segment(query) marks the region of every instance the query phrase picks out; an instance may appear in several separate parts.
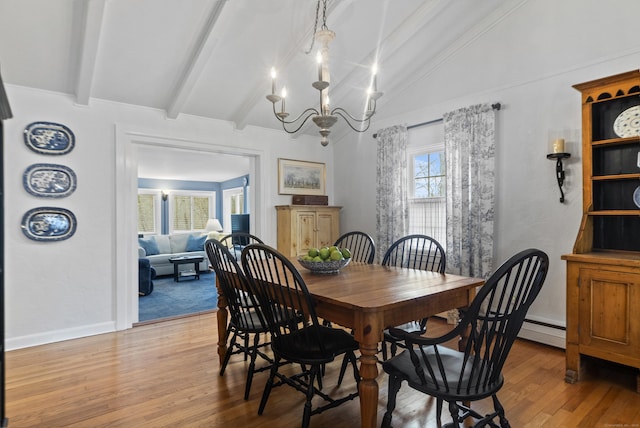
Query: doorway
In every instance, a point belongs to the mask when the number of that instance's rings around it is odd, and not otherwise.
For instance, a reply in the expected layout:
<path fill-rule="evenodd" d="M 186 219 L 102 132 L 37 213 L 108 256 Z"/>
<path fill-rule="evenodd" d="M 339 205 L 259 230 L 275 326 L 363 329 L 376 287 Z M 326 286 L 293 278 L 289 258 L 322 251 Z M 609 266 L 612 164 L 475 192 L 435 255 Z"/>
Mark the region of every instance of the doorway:
<path fill-rule="evenodd" d="M 253 212 L 251 228 L 259 234 L 263 229 L 265 220 L 262 214 L 261 187 L 264 155 L 263 151 L 241 147 L 221 146 L 178 138 L 162 137 L 130 130 L 116 126 L 116 181 L 115 185 L 116 189 L 116 231 L 114 264 L 115 272 L 116 330 L 130 329 L 134 323 L 138 322 L 138 300 L 137 229 L 136 216 L 131 215 L 136 209 L 138 182 L 139 148 L 147 148 L 183 150 L 205 154 L 222 154 L 248 157 L 250 161 L 249 176 L 254 189 L 251 193 L 249 203 Z"/>

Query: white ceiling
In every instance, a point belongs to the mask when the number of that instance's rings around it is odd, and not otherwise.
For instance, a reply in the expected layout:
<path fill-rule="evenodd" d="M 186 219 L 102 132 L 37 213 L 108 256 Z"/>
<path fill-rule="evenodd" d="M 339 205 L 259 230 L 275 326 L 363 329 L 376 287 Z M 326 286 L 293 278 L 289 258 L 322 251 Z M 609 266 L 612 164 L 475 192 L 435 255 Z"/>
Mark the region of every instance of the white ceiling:
<path fill-rule="evenodd" d="M 311 45 L 317 0 L 1 0 L 0 5 L 0 62 L 4 83 L 70 94 L 79 105 L 88 105 L 96 98 L 164 110 L 168 118 L 193 115 L 231 121 L 239 130 L 249 126 L 280 128 L 265 97 L 271 88 L 269 73 L 272 66 L 278 70 L 278 89 L 287 84 L 287 106 L 292 116 L 318 103 L 318 93 L 310 85 L 317 75 L 315 52 L 305 54 Z M 418 79 L 458 43 L 479 27 L 489 27 L 502 18 L 514 4 L 514 0 L 329 0 L 327 26 L 337 34 L 330 46 L 331 105 L 343 107 L 356 116 L 362 110 L 370 80 L 369 68 L 376 60 L 379 64 L 378 87 L 384 94 L 377 107 L 380 119 L 402 115 L 402 93 L 408 82 Z M 348 129 L 341 119 L 332 130 L 332 137 L 339 139 Z M 309 122 L 302 131 L 318 136 L 316 126 Z M 148 171 L 143 161 L 140 171 Z M 384 108 L 389 102 L 396 108 Z M 162 156 L 147 158 L 160 161 Z"/>

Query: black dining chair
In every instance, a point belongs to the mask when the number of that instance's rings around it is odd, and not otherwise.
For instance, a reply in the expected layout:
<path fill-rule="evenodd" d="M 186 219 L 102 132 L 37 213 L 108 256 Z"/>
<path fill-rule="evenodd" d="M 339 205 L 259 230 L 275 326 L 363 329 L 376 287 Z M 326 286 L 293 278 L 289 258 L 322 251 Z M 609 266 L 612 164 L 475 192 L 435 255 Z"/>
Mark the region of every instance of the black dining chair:
<path fill-rule="evenodd" d="M 498 399 L 497 394 L 504 382 L 502 369 L 527 313 L 529 308 L 537 296 L 545 280 L 549 264 L 547 255 L 540 250 L 528 249 L 513 256 L 495 271 L 482 287 L 459 323 L 453 330 L 438 338 L 427 338 L 400 330 L 393 330 L 393 334 L 404 339 L 408 349 L 383 363 L 383 369 L 389 376 L 389 387 L 387 408 L 381 427 L 390 427 L 397 394 L 404 380 L 414 389 L 437 399 L 437 424 L 441 427 L 441 413 L 443 401 L 448 403 L 454 427 L 459 427 L 468 416 L 477 419 L 476 426 L 497 426 L 493 421 L 497 416 L 501 427 L 510 427 L 503 407 Z M 465 404 L 492 396 L 494 411 L 487 415 L 481 415 Z M 444 343 L 460 337 L 466 338 L 460 350 L 449 349 Z"/>
<path fill-rule="evenodd" d="M 220 369 L 220 375 L 223 376 L 232 355 L 243 353 L 246 361 L 249 356 L 249 366 L 246 381 L 244 399 L 247 400 L 249 395 L 253 377 L 255 373 L 270 369 L 273 359 L 259 349 L 269 345 L 269 343 L 260 343 L 260 336 L 269 331 L 257 306 L 257 301 L 254 295 L 250 292 L 250 286 L 240 266 L 226 245 L 214 239 L 210 239 L 205 242 L 205 250 L 216 275 L 218 283 L 225 298 L 230 319 L 227 328 L 227 335 L 229 343 L 225 356 Z M 259 368 L 255 368 L 257 355 L 270 364 Z M 253 335 L 253 343 L 250 345 L 250 335 Z"/>
<path fill-rule="evenodd" d="M 259 405 L 258 414 L 262 414 L 273 387 L 286 384 L 305 394 L 306 398 L 301 427 L 308 427 L 312 415 L 337 406 L 358 396 L 358 391 L 336 398 L 322 392 L 322 371 L 325 365 L 333 361 L 337 356 L 346 354 L 352 364 L 355 381 L 359 383 L 359 375 L 354 352 L 359 346 L 352 336 L 344 330 L 323 326 L 318 320 L 315 310 L 315 304 L 300 274 L 295 267 L 285 256 L 274 249 L 263 244 L 251 244 L 242 251 L 242 265 L 250 281 L 253 293 L 257 296 L 271 335 L 271 346 L 274 356 L 274 362 Z M 292 375 L 285 375 L 278 370 L 282 360 L 300 364 L 304 369 L 299 373 Z M 315 395 L 325 400 L 326 404 L 313 407 L 311 402 Z"/>
<path fill-rule="evenodd" d="M 334 246 L 341 248 L 346 248 L 350 250 L 352 261 L 370 264 L 374 262 L 376 250 L 375 244 L 373 238 L 369 235 L 363 232 L 357 231 L 353 231 L 344 234 L 335 241 Z"/>
<path fill-rule="evenodd" d="M 234 232 L 223 237 L 219 240 L 222 244 L 226 246 L 235 258 L 239 261 L 241 254 L 243 248 L 248 245 L 252 243 L 264 243 L 261 239 L 256 236 L 246 232 Z"/>
<path fill-rule="evenodd" d="M 385 254 L 382 261 L 382 265 L 424 270 L 444 273 L 446 268 L 446 254 L 444 249 L 440 243 L 431 237 L 425 235 L 413 234 L 399 239 L 392 244 Z M 398 347 L 404 347 L 403 341 L 394 335 L 388 329 L 384 331 L 384 340 L 382 346 L 383 361 L 387 359 L 387 343 L 391 344 L 391 356 L 395 356 Z M 426 333 L 426 326 L 428 317 L 418 321 L 414 321 L 395 327 L 413 333 L 422 334 Z"/>

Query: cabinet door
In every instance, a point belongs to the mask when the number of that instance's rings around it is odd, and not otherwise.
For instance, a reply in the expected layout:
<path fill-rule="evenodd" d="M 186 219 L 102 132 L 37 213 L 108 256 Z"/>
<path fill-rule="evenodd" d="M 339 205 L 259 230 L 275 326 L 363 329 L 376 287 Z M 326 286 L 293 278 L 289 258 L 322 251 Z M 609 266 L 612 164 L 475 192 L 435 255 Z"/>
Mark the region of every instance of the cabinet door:
<path fill-rule="evenodd" d="M 337 230 L 336 217 L 333 213 L 325 212 L 317 212 L 317 247 L 329 247 L 333 245 L 336 239 L 336 235 L 335 231 Z"/>
<path fill-rule="evenodd" d="M 580 269 L 579 339 L 581 352 L 594 356 L 637 367 L 640 360 L 640 318 L 636 315 L 640 307 L 640 274 L 590 269 Z"/>
<path fill-rule="evenodd" d="M 316 243 L 316 213 L 312 211 L 299 211 L 296 213 L 297 219 L 297 224 L 298 226 L 296 231 L 297 235 L 296 239 L 294 240 L 295 252 L 296 255 L 303 255 L 307 253 L 310 248 L 319 247 Z"/>

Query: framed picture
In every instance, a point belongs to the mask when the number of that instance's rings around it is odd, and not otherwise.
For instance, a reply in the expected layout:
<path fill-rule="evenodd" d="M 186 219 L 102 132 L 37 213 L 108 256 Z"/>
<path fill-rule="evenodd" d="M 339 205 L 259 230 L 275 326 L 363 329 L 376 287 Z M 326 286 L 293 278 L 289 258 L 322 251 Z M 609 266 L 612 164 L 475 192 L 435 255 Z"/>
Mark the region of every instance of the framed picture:
<path fill-rule="evenodd" d="M 304 195 L 325 195 L 325 180 L 326 168 L 324 163 L 319 163 L 278 158 L 278 186 L 279 194 Z"/>

